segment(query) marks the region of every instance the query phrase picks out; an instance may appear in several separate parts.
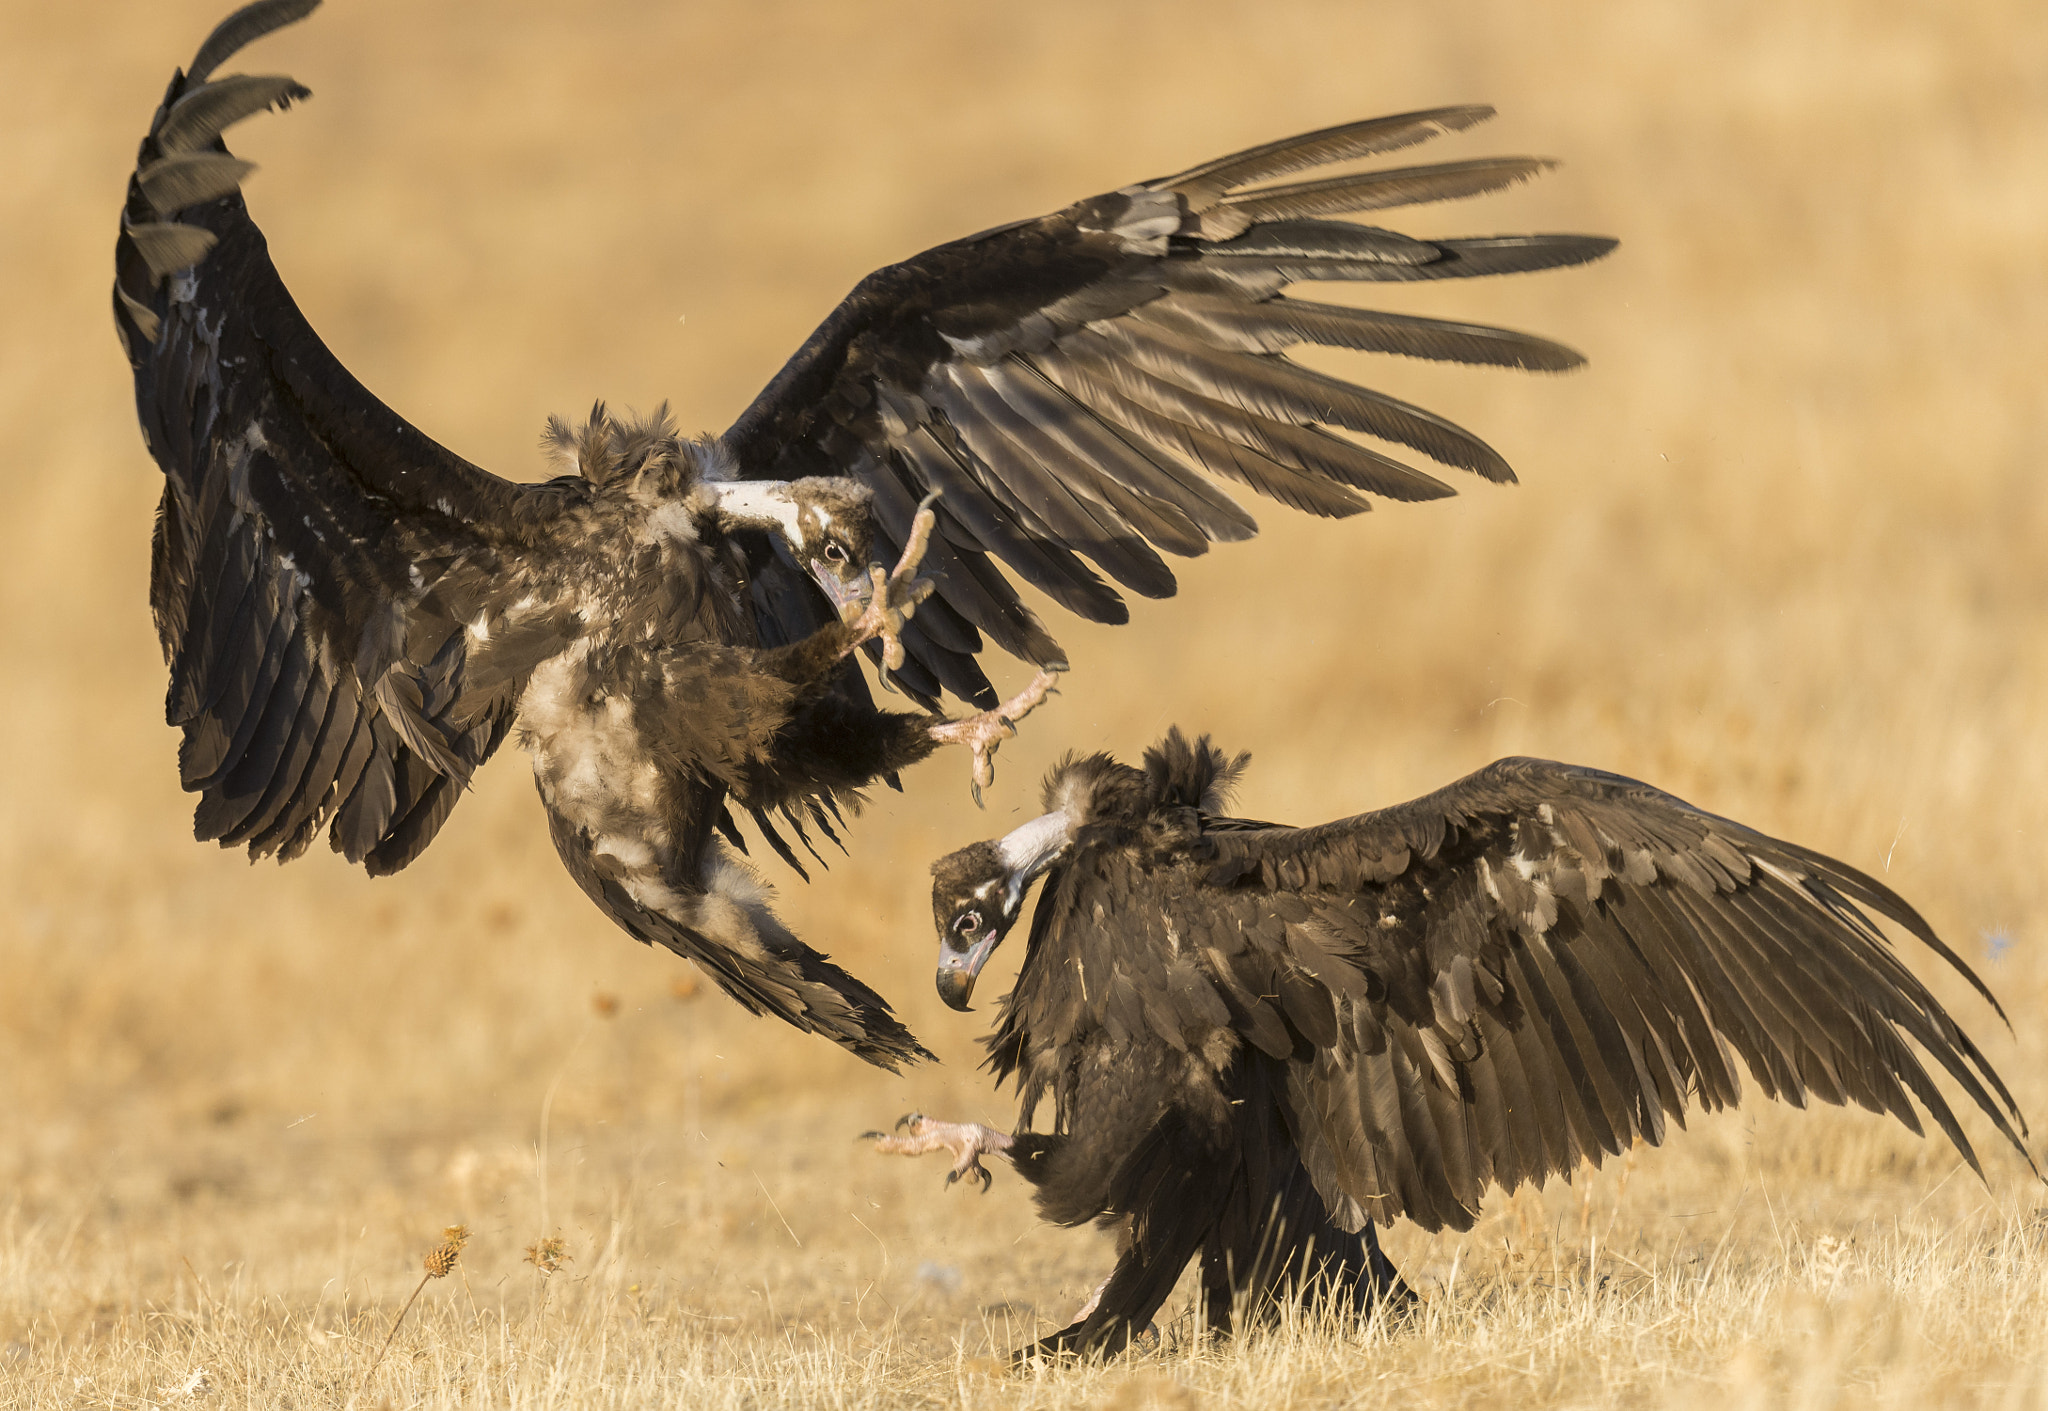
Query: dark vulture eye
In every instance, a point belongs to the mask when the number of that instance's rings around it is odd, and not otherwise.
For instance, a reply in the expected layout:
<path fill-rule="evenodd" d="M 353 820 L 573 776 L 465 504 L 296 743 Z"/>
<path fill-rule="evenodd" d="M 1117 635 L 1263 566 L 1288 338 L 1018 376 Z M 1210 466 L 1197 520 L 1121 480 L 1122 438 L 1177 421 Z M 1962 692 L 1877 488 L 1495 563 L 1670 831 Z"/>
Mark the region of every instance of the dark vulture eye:
<path fill-rule="evenodd" d="M 842 564 L 848 561 L 848 555 L 846 549 L 838 543 L 828 543 L 823 550 L 824 557 L 829 563 Z"/>
<path fill-rule="evenodd" d="M 981 919 L 978 912 L 968 912 L 956 919 L 955 930 L 964 935 L 970 934 L 979 928 L 981 924 Z"/>

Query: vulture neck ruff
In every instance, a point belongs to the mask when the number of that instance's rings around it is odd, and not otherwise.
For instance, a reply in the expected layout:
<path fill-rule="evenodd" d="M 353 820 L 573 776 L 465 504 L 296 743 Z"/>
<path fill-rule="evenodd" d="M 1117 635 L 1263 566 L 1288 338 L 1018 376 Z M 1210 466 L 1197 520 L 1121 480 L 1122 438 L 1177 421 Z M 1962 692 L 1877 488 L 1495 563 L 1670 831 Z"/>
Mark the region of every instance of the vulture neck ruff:
<path fill-rule="evenodd" d="M 997 850 L 1007 880 L 1006 913 L 1014 914 L 1026 890 L 1070 846 L 1073 835 L 1073 821 L 1069 813 L 1061 809 L 1044 815 L 1022 825 L 998 841 Z"/>

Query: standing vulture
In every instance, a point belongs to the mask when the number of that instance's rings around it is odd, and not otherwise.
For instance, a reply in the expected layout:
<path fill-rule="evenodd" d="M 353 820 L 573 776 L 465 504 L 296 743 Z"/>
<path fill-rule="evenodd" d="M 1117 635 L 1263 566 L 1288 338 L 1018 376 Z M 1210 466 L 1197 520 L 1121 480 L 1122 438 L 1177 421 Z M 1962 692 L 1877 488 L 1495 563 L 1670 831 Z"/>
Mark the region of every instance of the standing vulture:
<path fill-rule="evenodd" d="M 1691 1100 L 1710 1111 L 1738 1101 L 1740 1064 L 1766 1096 L 1863 1105 L 1922 1131 L 1910 1092 L 1981 1176 L 1977 1158 L 1922 1058 L 1931 1058 L 2027 1158 L 2019 1109 L 1978 1048 L 1898 958 L 1869 913 L 1894 921 L 1954 967 L 2005 1017 L 1982 983 L 1895 892 L 1843 863 L 1758 833 L 1621 776 L 1535 759 L 1505 759 L 1415 802 L 1305 829 L 1224 817 L 1225 796 L 1247 764 L 1174 730 L 1134 770 L 1099 754 L 1061 762 L 1046 780 L 1044 816 L 934 864 L 941 997 L 964 1010 L 979 970 L 1016 921 L 1033 881 L 1045 876 L 1023 963 L 987 1045 L 996 1077 L 1017 1079 L 1023 1127 L 1050 1094 L 1055 1122 L 1046 1134 L 906 1118 L 882 1151 L 952 1151 L 958 1176 L 981 1176 L 980 1155 L 1004 1153 L 1034 1186 L 1043 1217 L 1067 1225 L 1098 1219 L 1119 1227 L 1119 1261 L 1092 1303 L 1038 1351 L 1116 1350 L 1145 1326 L 1197 1253 L 1212 1326 L 1228 1327 L 1233 1301 L 1262 1302 L 1318 1278 L 1364 1309 L 1377 1295 L 1409 1296 L 1376 1244 L 1372 1225 L 1403 1216 L 1430 1230 L 1470 1228 L 1489 1184 L 1509 1190 L 1663 1137 Z"/>
<path fill-rule="evenodd" d="M 1573 234 L 1425 241 L 1327 216 L 1475 195 L 1533 176 L 1545 163 L 1515 158 L 1293 178 L 1472 126 L 1489 112 L 1469 106 L 1360 122 L 1266 145 L 942 246 L 862 280 L 724 435 L 681 439 L 662 415 L 637 426 L 595 412 L 579 431 L 554 422 L 548 437 L 566 473 L 544 484 L 504 481 L 436 444 L 371 395 L 324 347 L 281 282 L 239 190 L 250 170 L 220 140 L 230 123 L 309 96 L 289 77 L 216 73 L 244 44 L 312 12 L 318 0 L 262 0 L 230 15 L 170 83 L 141 146 L 117 239 L 113 313 L 132 366 L 143 436 L 166 478 L 153 545 L 151 596 L 198 837 L 291 859 L 320 835 L 375 875 L 404 868 L 431 842 L 476 770 L 509 735 L 529 750 L 559 854 L 591 899 L 628 933 L 698 961 L 736 999 L 887 1066 L 924 1053 L 879 996 L 789 934 L 736 849 L 735 802 L 793 866 L 781 829 L 826 832 L 858 791 L 954 740 L 973 748 L 978 795 L 991 751 L 1066 661 L 997 563 L 1083 618 L 1122 622 L 1125 603 L 1095 570 L 1146 596 L 1169 596 L 1176 584 L 1157 550 L 1185 556 L 1256 532 L 1219 478 L 1322 516 L 1453 493 L 1436 478 L 1325 427 L 1353 431 L 1498 482 L 1513 478 L 1504 459 L 1470 433 L 1417 407 L 1298 366 L 1282 353 L 1301 342 L 1444 360 L 1560 371 L 1581 360 L 1556 343 L 1508 330 L 1293 301 L 1278 293 L 1290 281 L 1446 279 L 1579 264 L 1613 243 Z M 1001 706 L 977 658 L 987 642 L 1042 668 L 1026 691 Z M 920 713 L 878 711 L 851 650 L 864 645 Z M 981 712 L 958 722 L 938 713 L 942 690 Z"/>

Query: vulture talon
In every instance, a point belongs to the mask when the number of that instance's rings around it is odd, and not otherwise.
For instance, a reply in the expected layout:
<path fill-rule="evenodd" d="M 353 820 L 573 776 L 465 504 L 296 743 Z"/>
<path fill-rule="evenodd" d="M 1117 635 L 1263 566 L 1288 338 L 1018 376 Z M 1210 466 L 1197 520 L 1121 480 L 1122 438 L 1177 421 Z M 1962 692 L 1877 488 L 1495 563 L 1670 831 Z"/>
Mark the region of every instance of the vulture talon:
<path fill-rule="evenodd" d="M 887 678 L 903 666 L 907 656 L 901 640 L 902 628 L 914 615 L 917 606 L 936 589 L 932 580 L 914 576 L 929 536 L 913 530 L 912 541 L 893 572 L 874 564 L 869 570 L 870 587 L 865 607 L 848 602 L 841 617 L 851 631 L 841 656 L 872 640 L 882 641 L 880 678 L 886 690 L 894 691 Z"/>
<path fill-rule="evenodd" d="M 1060 672 L 1042 667 L 1031 682 L 1015 696 L 993 709 L 956 721 L 944 722 L 930 727 L 931 737 L 942 744 L 965 744 L 971 751 L 970 790 L 977 807 L 984 807 L 982 791 L 994 783 L 993 755 L 1002 741 L 1017 734 L 1017 723 L 1039 706 L 1052 691 Z"/>
<path fill-rule="evenodd" d="M 876 1141 L 876 1150 L 883 1154 L 920 1155 L 936 1150 L 946 1150 L 956 1158 L 945 1179 L 945 1186 L 950 1187 L 959 1182 L 963 1176 L 979 1178 L 984 1195 L 992 1185 L 992 1175 L 979 1161 L 983 1154 L 1007 1154 L 1014 1140 L 1007 1134 L 976 1123 L 953 1123 L 934 1120 L 917 1113 L 911 1113 L 898 1120 L 897 1131 L 909 1130 L 907 1136 L 886 1136 L 872 1132 L 865 1135 Z"/>

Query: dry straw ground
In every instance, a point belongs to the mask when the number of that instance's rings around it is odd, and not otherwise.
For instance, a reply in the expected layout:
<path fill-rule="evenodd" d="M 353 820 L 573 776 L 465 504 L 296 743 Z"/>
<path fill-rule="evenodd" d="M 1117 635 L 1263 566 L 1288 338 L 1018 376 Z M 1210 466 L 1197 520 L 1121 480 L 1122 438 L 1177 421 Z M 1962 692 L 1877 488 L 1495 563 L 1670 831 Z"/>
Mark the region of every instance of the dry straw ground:
<path fill-rule="evenodd" d="M 1946 975 L 1936 979 L 2037 1117 L 2046 1117 L 2048 702 L 2048 398 L 2048 8 L 2027 0 L 1571 3 L 1081 3 L 343 3 L 251 57 L 316 89 L 309 109 L 248 125 L 235 145 L 264 165 L 252 198 L 291 286 L 347 364 L 430 432 L 501 473 L 532 477 L 545 413 L 672 398 L 686 426 L 721 427 L 860 273 L 933 242 L 1256 140 L 1372 112 L 1484 98 L 1505 117 L 1446 156 L 1534 149 L 1569 163 L 1528 191 L 1421 215 L 1425 234 L 1577 227 L 1622 235 L 1622 254 L 1592 270 L 1428 293 L 1414 304 L 1539 328 L 1589 350 L 1593 369 L 1565 380 L 1391 366 L 1372 373 L 1491 435 L 1526 483 L 1332 526 L 1263 508 L 1266 536 L 1190 566 L 1178 602 L 1140 605 L 1130 631 L 1065 631 L 1077 667 L 1066 694 L 1009 751 L 987 815 L 968 806 L 960 760 L 936 760 L 876 804 L 829 877 L 783 888 L 788 915 L 893 996 L 947 1062 L 897 1079 L 677 985 L 685 970 L 612 932 L 558 871 L 519 757 L 501 760 L 421 864 L 373 883 L 324 854 L 282 871 L 190 844 L 143 594 L 155 475 L 135 432 L 105 292 L 120 183 L 156 94 L 226 0 L 11 0 L 1 9 L 0 660 L 0 1402 L 10 1407 L 337 1406 L 349 1400 L 444 1224 L 474 1231 L 455 1274 L 430 1283 L 359 1405 L 831 1407 L 2048 1404 L 2043 1190 L 1995 1148 L 1982 1185 L 1944 1148 L 1866 1115 L 1748 1108 L 1566 1185 L 1498 1201 L 1468 1237 L 1388 1237 L 1430 1305 L 1407 1329 L 1294 1327 L 1220 1351 L 1185 1344 L 1105 1370 L 997 1380 L 985 1358 L 1070 1309 L 1108 1262 L 1100 1235 L 1038 1228 L 1014 1177 L 981 1198 L 855 1148 L 853 1133 L 913 1106 L 1000 1122 L 1011 1110 L 972 1071 L 974 1029 L 931 994 L 925 860 L 1021 816 L 1038 770 L 1068 745 L 1135 751 L 1175 720 L 1256 752 L 1247 811 L 1310 820 L 1410 796 L 1507 751 L 1613 767 L 1888 876 L 1981 968 L 2015 1015 L 2015 1038 Z M 521 1251 L 557 1234 L 572 1262 L 543 1275 Z"/>

